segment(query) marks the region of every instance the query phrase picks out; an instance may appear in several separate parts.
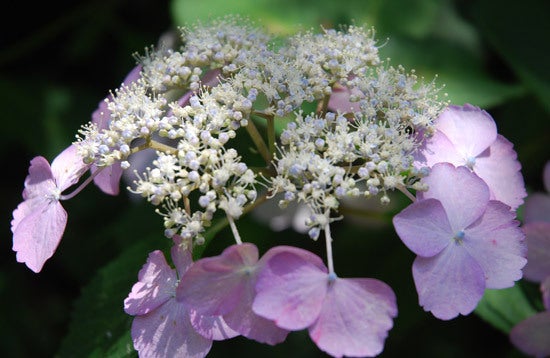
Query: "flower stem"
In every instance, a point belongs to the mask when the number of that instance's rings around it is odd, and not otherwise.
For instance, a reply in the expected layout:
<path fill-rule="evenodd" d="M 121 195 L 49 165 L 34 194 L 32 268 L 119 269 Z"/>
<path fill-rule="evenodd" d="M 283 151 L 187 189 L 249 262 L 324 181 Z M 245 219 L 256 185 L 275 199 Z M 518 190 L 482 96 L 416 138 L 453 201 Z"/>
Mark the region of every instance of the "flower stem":
<path fill-rule="evenodd" d="M 75 196 L 84 189 L 87 185 L 91 183 L 94 178 L 102 171 L 107 167 L 100 167 L 74 190 L 70 193 L 65 195 L 61 195 L 58 200 L 68 200 L 74 197 Z"/>
<path fill-rule="evenodd" d="M 255 145 L 262 156 L 266 162 L 267 166 L 271 163 L 272 159 L 272 155 L 268 147 L 257 128 L 253 121 L 249 120 L 247 125 L 245 127 Z"/>
<path fill-rule="evenodd" d="M 233 218 L 229 215 L 226 215 L 232 232 L 236 242 L 238 245 L 242 244 L 242 240 L 241 239 L 238 231 Z"/>
<path fill-rule="evenodd" d="M 324 228 L 325 234 L 326 251 L 327 255 L 327 264 L 329 272 L 329 275 L 335 273 L 334 271 L 334 267 L 332 249 L 332 240 L 330 228 L 330 224 L 327 223 Z"/>
<path fill-rule="evenodd" d="M 404 186 L 400 185 L 396 186 L 396 188 L 406 195 L 413 203 L 414 201 L 415 203 L 416 199 Z"/>

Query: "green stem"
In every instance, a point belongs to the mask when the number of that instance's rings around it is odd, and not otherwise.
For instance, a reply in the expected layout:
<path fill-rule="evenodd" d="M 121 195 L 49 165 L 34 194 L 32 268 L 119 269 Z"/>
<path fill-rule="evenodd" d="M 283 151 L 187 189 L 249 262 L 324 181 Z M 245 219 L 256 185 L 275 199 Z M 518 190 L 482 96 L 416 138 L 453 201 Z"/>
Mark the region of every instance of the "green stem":
<path fill-rule="evenodd" d="M 256 147 L 266 162 L 267 166 L 271 163 L 272 159 L 272 155 L 269 150 L 265 142 L 257 128 L 252 120 L 249 120 L 247 126 L 245 127 Z"/>

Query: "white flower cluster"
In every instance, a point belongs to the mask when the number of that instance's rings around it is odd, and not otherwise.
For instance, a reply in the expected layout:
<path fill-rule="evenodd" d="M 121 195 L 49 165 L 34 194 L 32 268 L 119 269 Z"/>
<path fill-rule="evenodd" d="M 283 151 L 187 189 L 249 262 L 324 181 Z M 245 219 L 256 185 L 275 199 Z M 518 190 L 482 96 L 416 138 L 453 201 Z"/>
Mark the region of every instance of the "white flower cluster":
<path fill-rule="evenodd" d="M 283 206 L 294 200 L 306 203 L 314 215 L 307 221 L 314 239 L 338 211 L 339 201 L 344 197 L 372 196 L 394 189 L 418 188 L 415 184 L 422 175 L 413 169 L 411 154 L 423 137 L 431 133 L 431 122 L 444 107 L 435 94 L 437 90 L 433 84 L 419 84 L 414 74 L 407 74 L 404 69 L 385 66 L 379 59 L 373 31 L 354 26 L 341 30 L 324 30 L 319 34 L 309 32 L 292 37 L 285 46 L 276 47 L 265 34 L 240 18 L 227 18 L 208 24 L 200 24 L 182 31 L 183 46 L 179 49 L 162 49 L 150 52 L 140 59 L 141 72 L 139 78 L 115 91 L 107 103 L 107 124 L 101 125 L 89 124 L 80 131 L 79 152 L 87 162 L 104 168 L 121 161 L 123 170 L 129 167 L 128 156 L 147 148 L 156 149 L 157 156 L 145 173 L 140 173 L 131 191 L 148 199 L 163 217 L 167 236 L 181 235 L 201 243 L 203 230 L 209 225 L 215 212 L 221 208 L 231 220 L 240 217 L 247 206 L 256 200 L 257 172 L 261 171 L 272 193 L 284 192 Z M 254 171 L 244 162 L 251 153 L 238 153 L 230 140 L 248 132 L 266 162 L 264 167 Z M 328 104 L 336 87 L 346 89 L 351 94 L 347 100 L 355 104 L 353 110 Z M 276 143 L 273 124 L 279 117 L 293 118 Z M 305 102 L 316 104 L 318 112 L 304 115 L 300 109 Z M 258 128 L 268 128 L 265 138 L 250 121 L 263 121 Z"/>

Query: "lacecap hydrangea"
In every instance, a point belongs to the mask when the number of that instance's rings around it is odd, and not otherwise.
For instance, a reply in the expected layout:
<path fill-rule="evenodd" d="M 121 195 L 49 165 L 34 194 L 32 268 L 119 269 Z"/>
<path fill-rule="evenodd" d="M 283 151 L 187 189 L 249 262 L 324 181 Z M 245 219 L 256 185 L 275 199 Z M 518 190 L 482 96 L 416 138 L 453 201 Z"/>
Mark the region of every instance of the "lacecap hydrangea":
<path fill-rule="evenodd" d="M 238 17 L 229 17 L 180 29 L 181 47 L 148 49 L 118 89 L 102 101 L 89 122 L 79 131 L 76 141 L 50 164 L 42 157 L 33 158 L 23 193 L 23 201 L 14 212 L 11 226 L 17 259 L 37 273 L 55 252 L 68 219 L 60 201 L 72 198 L 93 181 L 105 194 L 118 195 L 122 173 L 134 175 L 128 190 L 148 201 L 162 219 L 161 233 L 172 243 L 172 268 L 161 251 L 151 252 L 123 306 L 133 317 L 132 336 L 135 348 L 142 357 L 206 356 L 214 340 L 228 339 L 239 335 L 271 345 L 283 342 L 290 331 L 307 329 L 311 338 L 320 349 L 333 356 L 374 356 L 380 354 L 397 313 L 396 295 L 388 285 L 375 278 L 342 278 L 336 274 L 331 247 L 339 242 L 331 233 L 331 223 L 342 219 L 341 204 L 346 199 L 390 201 L 389 193 L 397 190 L 413 202 L 393 219 L 396 233 L 417 256 L 412 269 L 421 307 L 444 320 L 471 313 L 487 288 L 506 288 L 521 278 L 526 252 L 514 212 L 526 196 L 520 169 L 512 144 L 499 134 L 491 115 L 476 107 L 449 105 L 436 82 L 419 79 L 413 71 L 380 58 L 374 29 L 358 26 L 298 33 L 282 44 L 251 22 Z M 327 261 L 299 247 L 275 246 L 261 256 L 252 238 L 240 238 L 237 220 L 258 206 L 274 200 L 282 208 L 297 204 L 306 209 L 305 225 L 310 239 L 324 238 Z M 217 256 L 191 260 L 193 250 L 209 243 L 204 239 L 215 218 L 223 217 L 236 242 Z M 256 146 L 253 151 L 239 152 L 234 144 L 244 135 Z M 80 180 L 81 184 L 69 193 L 64 192 Z"/>

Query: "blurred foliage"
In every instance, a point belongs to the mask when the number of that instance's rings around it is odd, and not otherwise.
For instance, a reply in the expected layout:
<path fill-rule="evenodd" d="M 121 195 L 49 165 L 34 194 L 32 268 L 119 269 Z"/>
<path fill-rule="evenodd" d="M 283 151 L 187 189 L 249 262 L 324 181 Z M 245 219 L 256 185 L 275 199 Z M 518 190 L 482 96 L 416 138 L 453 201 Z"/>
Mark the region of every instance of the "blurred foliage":
<path fill-rule="evenodd" d="M 487 109 L 496 119 L 500 132 L 515 144 L 529 191 L 542 190 L 541 169 L 550 156 L 550 79 L 547 17 L 550 12 L 550 3 L 543 0 L 505 1 L 475 0 L 353 0 L 343 1 L 321 0 L 183 0 L 163 1 L 141 0 L 86 0 L 75 3 L 67 0 L 43 3 L 11 3 L 0 39 L 0 99 L 4 115 L 0 145 L 1 161 L 10 167 L 3 171 L 1 186 L 4 197 L 0 213 L 3 223 L 0 269 L 0 299 L 4 324 L 0 325 L 3 357 L 74 357 L 128 356 L 130 318 L 123 313 L 122 304 L 150 250 L 167 248 L 167 241 L 162 239 L 161 220 L 146 204 L 129 200 L 125 193 L 115 198 L 102 195 L 94 186 L 64 205 L 70 215 L 67 230 L 58 251 L 38 276 L 14 261 L 9 226 L 12 211 L 21 200 L 21 191 L 30 158 L 40 154 L 51 160 L 72 141 L 79 126 L 88 121 L 99 101 L 118 85 L 135 63 L 132 53 L 139 52 L 176 27 L 229 14 L 242 14 L 280 36 L 306 29 L 363 23 L 375 27 L 383 56 L 393 65 L 401 64 L 429 81 L 435 78 L 454 104 L 471 103 Z M 538 307 L 532 299 L 537 292 L 522 284 L 506 291 L 490 291 L 477 311 L 486 319 L 496 324 L 497 330 L 474 314 L 444 323 L 419 309 L 410 268 L 414 256 L 400 243 L 387 218 L 372 229 L 345 221 L 334 226 L 336 264 L 341 275 L 376 277 L 389 283 L 397 294 L 400 311 L 382 357 L 418 356 L 429 357 L 520 357 L 502 332 Z M 241 339 L 215 343 L 210 356 L 323 357 L 307 336 L 307 332 L 295 332 L 282 346 L 270 347 Z M 288 243 L 308 248 L 323 256 L 321 245 L 291 231 L 270 233 L 263 225 L 247 217 L 238 225 L 243 237 L 258 244 L 262 252 L 272 245 Z M 205 251 L 206 255 L 218 253 L 230 243 L 230 233 L 225 228 Z"/>

